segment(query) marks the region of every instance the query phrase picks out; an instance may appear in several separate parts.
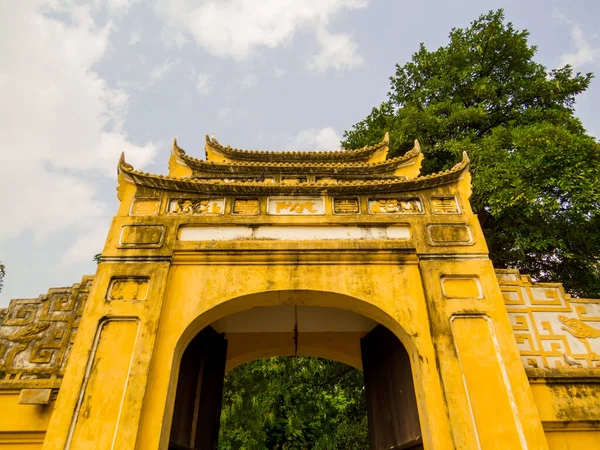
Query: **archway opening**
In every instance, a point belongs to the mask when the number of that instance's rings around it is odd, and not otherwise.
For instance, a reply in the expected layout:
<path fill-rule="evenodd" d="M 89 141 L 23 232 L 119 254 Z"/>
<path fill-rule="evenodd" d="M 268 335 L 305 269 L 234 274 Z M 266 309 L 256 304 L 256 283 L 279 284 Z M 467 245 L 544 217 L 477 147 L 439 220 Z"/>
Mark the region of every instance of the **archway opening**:
<path fill-rule="evenodd" d="M 364 449 L 370 448 L 363 375 L 360 370 L 339 362 L 315 357 L 293 356 L 267 358 L 251 361 L 234 368 L 225 375 L 225 379 L 218 446 L 221 450 L 246 449 Z"/>
<path fill-rule="evenodd" d="M 170 437 L 170 450 L 217 449 L 223 401 L 222 397 L 225 373 L 243 364 L 263 358 L 282 356 L 303 357 L 318 357 L 339 362 L 363 371 L 370 448 L 374 450 L 403 449 L 423 449 L 422 437 L 409 354 L 400 340 L 386 327 L 362 315 L 342 309 L 313 306 L 296 305 L 288 306 L 256 307 L 219 319 L 203 329 L 192 339 L 183 353 L 180 363 Z M 315 359 L 295 359 L 293 366 L 304 363 L 308 364 Z M 231 404 L 226 403 L 226 413 L 231 416 Z M 322 383 L 328 380 L 318 380 L 315 385 Z"/>

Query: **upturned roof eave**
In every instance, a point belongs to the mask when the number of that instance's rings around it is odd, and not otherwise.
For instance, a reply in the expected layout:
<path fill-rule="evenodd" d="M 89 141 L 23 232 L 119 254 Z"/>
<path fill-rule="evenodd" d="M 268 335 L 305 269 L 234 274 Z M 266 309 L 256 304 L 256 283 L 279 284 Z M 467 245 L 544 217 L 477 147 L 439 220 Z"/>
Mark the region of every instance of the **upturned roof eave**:
<path fill-rule="evenodd" d="M 225 174 L 280 173 L 308 174 L 312 175 L 317 174 L 328 175 L 341 174 L 393 174 L 397 169 L 417 163 L 420 151 L 413 149 L 403 156 L 376 163 L 319 162 L 296 163 L 284 162 L 247 162 L 223 163 L 209 162 L 190 157 L 186 155 L 180 157 L 194 172 L 205 173 Z"/>
<path fill-rule="evenodd" d="M 137 171 L 121 157 L 119 164 L 118 171 L 125 175 L 130 181 L 139 186 L 185 193 L 192 193 L 216 195 L 264 195 L 287 194 L 339 195 L 354 194 L 399 193 L 427 189 L 452 183 L 462 178 L 463 174 L 468 172 L 469 164 L 468 156 L 464 152 L 462 161 L 452 168 L 446 171 L 410 179 L 393 179 L 340 181 L 334 184 L 325 185 L 312 182 L 306 182 L 293 185 L 285 185 L 278 183 L 268 183 L 257 181 L 231 182 L 193 178 L 177 178 L 168 176 L 158 175 Z"/>

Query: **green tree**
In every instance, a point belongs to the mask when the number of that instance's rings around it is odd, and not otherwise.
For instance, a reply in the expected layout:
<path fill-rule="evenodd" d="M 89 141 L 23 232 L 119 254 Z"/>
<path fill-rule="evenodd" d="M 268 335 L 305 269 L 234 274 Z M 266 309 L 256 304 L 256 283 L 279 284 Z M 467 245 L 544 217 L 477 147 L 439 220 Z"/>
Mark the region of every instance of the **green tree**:
<path fill-rule="evenodd" d="M 581 123 L 574 115 L 575 98 L 589 87 L 593 75 L 576 73 L 568 66 L 548 71 L 544 66 L 534 61 L 536 47 L 528 44 L 528 32 L 516 30 L 511 23 L 506 23 L 503 10 L 497 10 L 481 16 L 464 29 L 456 28 L 451 31 L 447 45 L 431 52 L 422 44 L 409 63 L 396 66 L 387 100 L 344 135 L 343 148 L 357 148 L 380 140 L 385 131 L 390 131 L 390 156 L 398 156 L 411 148 L 413 139 L 419 139 L 425 155 L 424 171 L 435 171 L 452 167 L 465 149 L 470 154 L 473 179 L 472 205 L 483 228 L 495 266 L 517 268 L 539 280 L 560 281 L 574 295 L 600 296 L 600 147 L 597 141 L 586 133 Z"/>
<path fill-rule="evenodd" d="M 226 375 L 225 381 L 219 445 L 219 450 L 301 450 L 305 449 L 334 450 L 360 450 L 369 448 L 366 408 L 362 373 L 354 368 L 333 361 L 307 357 L 280 357 L 254 361 L 236 368 Z"/>

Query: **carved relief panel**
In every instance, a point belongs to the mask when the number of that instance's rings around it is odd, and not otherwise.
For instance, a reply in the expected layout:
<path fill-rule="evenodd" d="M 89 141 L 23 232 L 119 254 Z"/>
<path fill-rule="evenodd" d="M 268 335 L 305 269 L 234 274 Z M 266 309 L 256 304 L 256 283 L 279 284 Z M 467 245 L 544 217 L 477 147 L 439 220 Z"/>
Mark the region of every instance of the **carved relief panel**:
<path fill-rule="evenodd" d="M 358 214 L 360 211 L 358 198 L 334 198 L 333 203 L 333 210 L 334 214 Z"/>
<path fill-rule="evenodd" d="M 435 214 L 455 214 L 460 212 L 455 197 L 431 197 L 431 202 L 432 212 Z"/>
<path fill-rule="evenodd" d="M 295 185 L 306 182 L 308 178 L 304 177 L 290 177 L 282 176 L 281 179 L 281 184 L 286 185 Z"/>
<path fill-rule="evenodd" d="M 338 183 L 338 182 L 335 178 L 329 177 L 316 177 L 316 181 L 315 179 L 316 184 L 321 185 L 334 185 Z"/>
<path fill-rule="evenodd" d="M 147 296 L 149 288 L 149 279 L 146 277 L 116 277 L 111 280 L 106 298 L 109 301 L 130 301 L 145 300 Z"/>
<path fill-rule="evenodd" d="M 269 197 L 267 200 L 267 213 L 271 215 L 322 215 L 325 213 L 324 200 L 322 197 Z"/>
<path fill-rule="evenodd" d="M 158 215 L 160 208 L 160 198 L 142 197 L 137 197 L 133 199 L 133 200 L 130 212 L 130 215 L 135 216 L 154 216 Z"/>
<path fill-rule="evenodd" d="M 369 207 L 369 212 L 373 214 L 394 214 L 405 213 L 414 214 L 423 212 L 423 206 L 421 200 L 416 197 L 408 197 L 406 198 L 395 198 L 373 199 L 369 199 L 368 203 Z"/>
<path fill-rule="evenodd" d="M 497 276 L 524 366 L 528 368 L 600 367 L 600 300 L 571 298 L 558 283 L 533 283 L 527 275 L 521 275 L 517 270 L 497 270 Z"/>
<path fill-rule="evenodd" d="M 233 214 L 246 215 L 259 215 L 259 201 L 257 197 L 253 199 L 235 199 L 233 207 Z"/>
<path fill-rule="evenodd" d="M 84 277 L 81 283 L 69 288 L 58 288 L 50 289 L 47 294 L 35 299 L 25 299 L 13 300 L 7 309 L 0 311 L 0 383 L 8 381 L 26 386 L 30 383 L 37 383 L 41 380 L 48 380 L 50 386 L 62 377 L 65 364 L 90 290 L 93 277 Z"/>
<path fill-rule="evenodd" d="M 171 199 L 169 206 L 169 214 L 178 215 L 220 215 L 224 213 L 225 205 L 225 199 L 209 199 L 187 198 L 180 198 L 178 199 Z"/>

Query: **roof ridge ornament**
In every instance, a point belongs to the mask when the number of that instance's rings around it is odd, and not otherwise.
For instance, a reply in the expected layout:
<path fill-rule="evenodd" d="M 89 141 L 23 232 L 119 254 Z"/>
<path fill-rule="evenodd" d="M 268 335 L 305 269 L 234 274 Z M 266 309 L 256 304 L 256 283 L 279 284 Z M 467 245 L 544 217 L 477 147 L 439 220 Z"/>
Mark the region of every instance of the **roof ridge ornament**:
<path fill-rule="evenodd" d="M 125 153 L 126 152 L 122 151 L 118 162 L 117 169 L 117 175 L 119 175 L 122 171 L 135 170 L 132 165 L 126 162 L 125 157 Z"/>
<path fill-rule="evenodd" d="M 173 137 L 173 142 L 172 146 L 171 153 L 176 155 L 179 156 L 186 155 L 186 154 L 185 150 L 180 147 L 179 147 L 176 136 L 174 139 Z"/>
<path fill-rule="evenodd" d="M 345 150 L 283 151 L 249 150 L 235 148 L 228 145 L 221 145 L 214 136 L 205 135 L 205 142 L 206 160 L 217 162 L 252 161 L 276 160 L 291 161 L 350 161 L 375 162 L 386 158 L 389 147 L 389 133 L 386 132 L 382 140 L 374 145 L 363 147 L 359 149 Z"/>
<path fill-rule="evenodd" d="M 189 158 L 186 153 L 182 148 L 178 146 L 177 139 L 178 138 L 174 138 L 168 165 L 169 171 L 169 176 L 176 177 L 188 177 L 192 175 L 192 170 L 186 162 L 186 158 Z"/>
<path fill-rule="evenodd" d="M 215 146 L 221 147 L 223 147 L 222 146 L 216 138 L 215 134 L 213 133 L 210 134 L 212 135 L 205 134 L 205 142 L 208 144 L 217 145 Z"/>
<path fill-rule="evenodd" d="M 420 149 L 413 148 L 401 156 L 374 162 L 361 162 L 351 161 L 347 162 L 323 161 L 310 161 L 306 162 L 290 161 L 239 161 L 223 162 L 207 161 L 185 155 L 182 156 L 188 166 L 200 169 L 208 167 L 294 167 L 300 168 L 305 167 L 368 167 L 389 166 L 395 163 L 405 161 L 416 158 L 420 155 Z"/>

